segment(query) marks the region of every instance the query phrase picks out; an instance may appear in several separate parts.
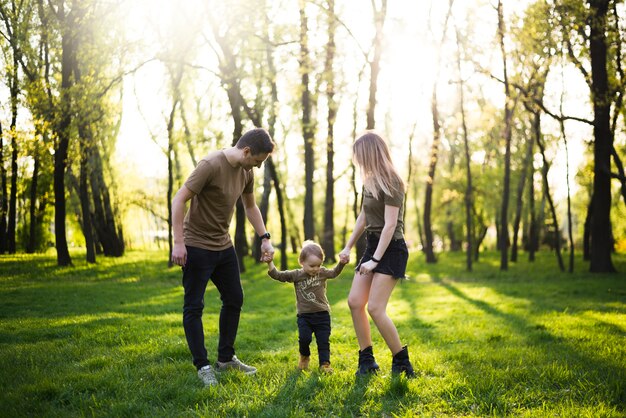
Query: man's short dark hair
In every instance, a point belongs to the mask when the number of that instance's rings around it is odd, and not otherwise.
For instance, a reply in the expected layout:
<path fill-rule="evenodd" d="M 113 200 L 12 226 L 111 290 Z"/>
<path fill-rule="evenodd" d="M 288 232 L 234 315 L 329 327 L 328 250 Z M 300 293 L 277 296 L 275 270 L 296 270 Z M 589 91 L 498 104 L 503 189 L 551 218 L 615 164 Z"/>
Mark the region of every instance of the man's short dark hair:
<path fill-rule="evenodd" d="M 260 128 L 256 128 L 245 132 L 237 142 L 236 146 L 239 150 L 248 147 L 250 150 L 252 155 L 264 154 L 273 152 L 275 144 L 266 129 Z"/>

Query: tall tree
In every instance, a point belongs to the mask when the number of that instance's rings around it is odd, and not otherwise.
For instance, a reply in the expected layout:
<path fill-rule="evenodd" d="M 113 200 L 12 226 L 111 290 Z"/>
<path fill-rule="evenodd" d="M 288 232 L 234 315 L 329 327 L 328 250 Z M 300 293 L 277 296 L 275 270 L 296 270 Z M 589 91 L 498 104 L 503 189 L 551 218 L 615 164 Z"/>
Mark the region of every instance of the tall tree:
<path fill-rule="evenodd" d="M 561 66 L 561 82 L 560 111 L 561 117 L 559 121 L 560 131 L 564 144 L 566 168 L 566 176 L 565 180 L 567 193 L 567 219 L 568 233 L 569 255 L 568 272 L 573 273 L 574 269 L 574 250 L 573 225 L 571 202 L 570 171 L 570 161 L 568 140 L 565 127 L 565 121 L 563 116 L 563 112 L 565 91 L 565 80 L 563 66 Z"/>
<path fill-rule="evenodd" d="M 594 114 L 594 147 L 593 212 L 591 220 L 591 249 L 590 272 L 616 272 L 611 256 L 612 251 L 611 234 L 610 212 L 611 208 L 611 186 L 610 165 L 613 146 L 613 135 L 610 128 L 610 119 L 611 101 L 608 81 L 607 64 L 607 48 L 606 37 L 609 0 L 588 0 L 589 10 L 589 22 L 590 30 L 589 47 L 591 62 L 592 97 Z"/>
<path fill-rule="evenodd" d="M 270 156 L 264 164 L 264 180 L 262 197 L 259 206 L 264 222 L 267 226 L 271 187 L 273 184 L 275 190 L 281 231 L 279 248 L 281 256 L 280 266 L 281 270 L 287 269 L 286 243 L 288 238 L 285 214 L 285 204 L 282 187 L 273 158 Z M 267 81 L 270 87 L 270 101 L 268 105 L 268 124 L 267 128 L 271 137 L 275 138 L 278 106 L 279 105 L 277 79 L 278 74 L 275 63 L 274 52 L 274 43 L 271 41 L 269 33 L 270 25 L 270 19 L 268 13 L 265 16 L 264 40 L 265 44 L 265 58 L 267 65 Z M 258 239 L 254 239 L 254 249 L 253 254 L 256 261 L 259 261 L 261 243 Z M 260 127 L 262 126 L 257 110 L 256 115 L 255 126 Z M 252 118 L 253 114 L 248 110 L 248 116 Z M 247 102 L 242 100 L 244 104 Z"/>
<path fill-rule="evenodd" d="M 424 249 L 427 263 L 436 263 L 436 259 L 433 246 L 434 237 L 432 225 L 432 205 L 435 175 L 439 156 L 439 150 L 442 133 L 442 128 L 438 104 L 437 91 L 439 87 L 441 63 L 442 63 L 442 54 L 438 54 L 436 60 L 436 71 L 432 89 L 431 100 L 431 112 L 433 128 L 433 141 L 431 145 L 428 173 L 426 178 L 424 204 L 423 220 L 425 244 Z M 446 36 L 449 18 L 451 16 L 454 0 L 449 0 L 448 6 L 448 10 L 446 14 L 440 40 L 438 45 L 439 52 L 443 46 Z"/>
<path fill-rule="evenodd" d="M 550 191 L 548 179 L 548 173 L 550 168 L 550 164 L 547 159 L 545 150 L 545 146 L 540 135 L 537 138 L 537 142 L 542 158 L 543 165 L 542 168 L 542 173 L 544 196 L 548 203 L 551 216 L 551 229 L 553 233 L 553 244 L 559 267 L 561 271 L 565 270 L 561 252 L 561 238 L 559 224 L 554 203 Z"/>
<path fill-rule="evenodd" d="M 464 94 L 465 86 L 461 64 L 461 38 L 459 32 L 459 28 L 455 27 L 456 40 L 457 46 L 456 54 L 457 74 L 458 74 L 459 106 L 461 117 L 461 124 L 464 148 L 466 176 L 466 184 L 464 198 L 466 221 L 466 239 L 467 243 L 466 250 L 466 267 L 467 271 L 472 271 L 473 249 L 473 239 L 474 229 L 472 219 L 473 193 L 471 165 L 471 157 L 469 145 L 469 138 L 466 119 L 465 104 L 465 98 Z"/>
<path fill-rule="evenodd" d="M 60 115 L 54 128 L 56 136 L 55 144 L 54 175 L 55 219 L 55 233 L 57 256 L 57 265 L 62 266 L 72 265 L 72 263 L 68 248 L 66 228 L 66 216 L 65 175 L 68 164 L 68 151 L 70 143 L 70 132 L 72 117 L 71 89 L 74 84 L 72 73 L 72 64 L 75 52 L 76 20 L 74 8 L 66 9 L 65 0 L 59 0 L 56 8 L 52 7 L 55 15 L 61 26 L 61 42 L 62 46 L 61 59 Z"/>
<path fill-rule="evenodd" d="M 302 128 L 304 144 L 305 195 L 304 204 L 304 239 L 315 239 L 314 202 L 314 186 L 313 179 L 315 168 L 314 145 L 314 124 L 312 120 L 312 104 L 311 92 L 309 84 L 312 65 L 309 48 L 309 39 L 308 18 L 306 12 L 307 0 L 299 0 L 300 27 L 300 36 L 299 40 L 300 44 L 299 67 L 301 79 L 301 88 Z"/>
<path fill-rule="evenodd" d="M 518 256 L 518 239 L 519 227 L 521 222 L 523 206 L 523 198 L 526 181 L 529 175 L 529 167 L 532 163 L 533 151 L 533 138 L 531 137 L 527 139 L 526 147 L 526 151 L 520 172 L 517 188 L 515 214 L 513 222 L 513 233 L 511 249 L 511 262 L 517 262 Z M 530 186 L 532 188 L 532 182 Z"/>
<path fill-rule="evenodd" d="M 237 56 L 233 49 L 239 45 L 232 30 L 234 23 L 229 23 L 230 26 L 225 31 L 219 32 L 221 27 L 213 13 L 209 13 L 214 38 L 220 49 L 217 53 L 219 62 L 219 76 L 227 95 L 230 107 L 233 124 L 232 145 L 234 146 L 243 133 L 243 107 L 240 83 L 240 70 L 237 63 Z M 246 269 L 243 260 L 248 251 L 248 247 L 245 230 L 245 213 L 241 199 L 238 199 L 235 211 L 235 250 L 238 257 L 240 271 L 244 273 Z"/>
<path fill-rule="evenodd" d="M 337 18 L 335 15 L 335 0 L 327 0 L 326 18 L 328 27 L 328 40 L 326 46 L 326 55 L 324 73 L 324 77 L 326 84 L 326 94 L 328 111 L 327 115 L 326 166 L 326 193 L 324 209 L 324 230 L 322 243 L 328 262 L 335 263 L 335 244 L 334 209 L 335 203 L 334 186 L 335 182 L 334 173 L 334 130 L 338 104 L 335 98 L 335 85 L 334 64 L 336 51 L 335 36 L 337 25 Z"/>
<path fill-rule="evenodd" d="M 366 113 L 366 130 L 376 129 L 376 121 L 375 117 L 376 113 L 377 100 L 378 80 L 383 49 L 384 31 L 384 27 L 387 15 L 387 0 L 381 0 L 378 5 L 376 0 L 371 0 L 375 31 L 370 50 L 371 58 L 367 58 L 367 64 L 370 72 L 368 96 L 368 101 Z M 365 234 L 362 234 L 357 241 L 356 246 L 356 259 L 360 260 L 365 250 Z M 355 217 L 358 210 L 359 192 L 354 188 L 354 206 Z M 355 171 L 355 167 L 352 166 L 352 180 L 353 188 L 356 183 Z M 356 140 L 356 125 L 353 128 L 353 136 Z M 359 74 L 359 80 L 361 80 L 361 74 Z M 356 124 L 356 118 L 353 122 Z"/>
<path fill-rule="evenodd" d="M 508 270 L 508 244 L 509 240 L 508 231 L 508 210 L 510 190 L 511 156 L 512 122 L 513 111 L 511 101 L 511 94 L 508 76 L 507 61 L 507 56 L 505 46 L 505 27 L 502 1 L 499 0 L 497 8 L 498 16 L 498 31 L 499 43 L 502 56 L 503 72 L 505 99 L 504 132 L 503 135 L 505 144 L 504 167 L 504 173 L 502 197 L 502 202 L 500 212 L 500 250 L 501 254 L 500 261 L 500 270 Z"/>
<path fill-rule="evenodd" d="M 376 0 L 371 0 L 374 15 L 375 33 L 372 45 L 373 56 L 369 63 L 370 72 L 369 87 L 369 95 L 367 111 L 367 122 L 366 129 L 370 130 L 375 128 L 375 113 L 377 102 L 378 78 L 380 70 L 380 64 L 383 48 L 384 30 L 384 26 L 387 14 L 387 0 L 381 0 L 378 6 Z"/>
<path fill-rule="evenodd" d="M 15 253 L 16 247 L 17 198 L 18 162 L 18 134 L 17 123 L 19 98 L 21 87 L 20 73 L 21 45 L 28 42 L 27 35 L 30 16 L 32 9 L 30 2 L 18 2 L 12 1 L 9 5 L 0 3 L 0 16 L 4 24 L 3 36 L 9 41 L 10 57 L 5 68 L 9 92 L 9 99 L 11 115 L 8 133 L 10 138 L 10 165 L 11 169 L 10 188 L 8 198 L 8 206 L 6 230 L 2 229 L 2 233 L 6 235 L 6 246 L 5 250 L 10 253 Z M 4 164 L 2 159 L 0 162 Z"/>
<path fill-rule="evenodd" d="M 0 185 L 1 183 L 0 196 L 0 254 L 6 253 L 7 235 L 7 225 L 8 203 L 7 196 L 8 192 L 7 183 L 7 175 L 4 163 L 4 144 L 2 124 L 0 120 Z"/>

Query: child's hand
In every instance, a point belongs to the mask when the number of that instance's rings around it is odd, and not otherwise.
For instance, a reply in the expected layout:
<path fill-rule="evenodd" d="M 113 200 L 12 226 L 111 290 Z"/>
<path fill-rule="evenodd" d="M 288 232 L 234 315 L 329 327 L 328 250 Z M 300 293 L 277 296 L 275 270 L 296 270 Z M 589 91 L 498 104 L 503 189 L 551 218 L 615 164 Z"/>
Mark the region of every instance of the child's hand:
<path fill-rule="evenodd" d="M 349 263 L 350 259 L 350 249 L 346 248 L 345 248 L 338 254 L 339 260 L 342 264 L 346 264 Z"/>
<path fill-rule="evenodd" d="M 265 252 L 261 255 L 260 260 L 262 262 L 268 263 L 271 262 L 273 259 L 273 254 L 272 254 Z"/>

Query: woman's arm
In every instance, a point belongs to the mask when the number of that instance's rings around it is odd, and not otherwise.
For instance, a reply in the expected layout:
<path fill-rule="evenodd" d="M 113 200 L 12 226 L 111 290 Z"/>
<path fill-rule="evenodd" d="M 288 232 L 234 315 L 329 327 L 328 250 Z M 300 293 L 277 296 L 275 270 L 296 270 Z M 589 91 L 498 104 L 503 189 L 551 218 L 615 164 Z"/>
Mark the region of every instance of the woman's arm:
<path fill-rule="evenodd" d="M 366 222 L 365 215 L 363 211 L 361 211 L 356 220 L 354 228 L 352 233 L 344 249 L 338 255 L 342 263 L 348 263 L 350 258 L 350 253 L 352 248 L 356 243 L 359 238 L 365 230 Z"/>
<path fill-rule="evenodd" d="M 384 226 L 381 232 L 377 248 L 373 255 L 373 257 L 379 260 L 383 257 L 389 244 L 393 237 L 397 223 L 398 216 L 400 208 L 393 206 L 385 205 L 384 218 Z"/>

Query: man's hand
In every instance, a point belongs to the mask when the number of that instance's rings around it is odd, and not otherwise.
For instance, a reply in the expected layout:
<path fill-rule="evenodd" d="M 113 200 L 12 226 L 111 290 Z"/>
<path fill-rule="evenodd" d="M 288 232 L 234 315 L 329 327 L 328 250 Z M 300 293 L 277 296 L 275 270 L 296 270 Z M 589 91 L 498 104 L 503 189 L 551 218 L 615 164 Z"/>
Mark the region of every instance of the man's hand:
<path fill-rule="evenodd" d="M 182 266 L 186 266 L 187 256 L 187 252 L 186 248 L 184 244 L 180 243 L 179 244 L 175 243 L 173 247 L 171 258 L 172 262 L 177 265 Z"/>
<path fill-rule="evenodd" d="M 261 254 L 260 261 L 263 262 L 269 262 L 273 260 L 274 253 L 275 251 L 269 239 L 263 239 L 261 245 Z"/>

